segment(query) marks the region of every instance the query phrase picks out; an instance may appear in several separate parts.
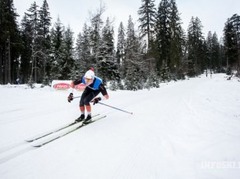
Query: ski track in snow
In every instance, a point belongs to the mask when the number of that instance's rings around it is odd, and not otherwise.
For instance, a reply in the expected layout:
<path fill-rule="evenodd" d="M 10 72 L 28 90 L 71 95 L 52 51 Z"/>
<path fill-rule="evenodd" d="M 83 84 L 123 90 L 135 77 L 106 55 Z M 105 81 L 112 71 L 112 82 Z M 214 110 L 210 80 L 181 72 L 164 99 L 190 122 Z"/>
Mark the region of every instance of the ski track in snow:
<path fill-rule="evenodd" d="M 23 155 L 23 154 L 32 150 L 34 150 L 34 148 L 29 145 L 18 145 L 14 147 L 7 150 L 8 151 L 1 152 L 0 157 L 0 165 L 21 155 Z"/>
<path fill-rule="evenodd" d="M 27 143 L 25 140 L 72 122 L 79 115 L 78 106 L 79 98 L 71 103 L 66 102 L 68 91 L 54 91 L 47 88 L 30 90 L 23 87 L 16 87 L 0 86 L 0 91 L 2 95 L 0 103 L 2 107 L 0 111 L 0 175 L 2 179 L 21 178 L 25 179 L 36 178 L 73 178 L 93 179 L 97 178 L 108 179 L 139 178 L 194 179 L 236 179 L 240 178 L 240 144 L 239 140 L 240 134 L 240 83 L 235 80 L 227 81 L 224 74 L 214 75 L 212 79 L 204 77 L 164 84 L 158 89 L 144 90 L 135 92 L 131 91 L 109 91 L 111 99 L 103 102 L 133 112 L 133 115 L 125 114 L 119 111 L 97 104 L 93 108 L 94 113 L 106 114 L 107 118 L 80 129 L 54 142 L 40 148 L 30 147 L 34 144 L 57 135 L 63 131 L 47 137 L 33 143 Z M 223 161 L 239 164 L 236 168 L 203 168 L 203 162 L 225 162 Z M 80 93 L 75 92 L 76 96 Z"/>

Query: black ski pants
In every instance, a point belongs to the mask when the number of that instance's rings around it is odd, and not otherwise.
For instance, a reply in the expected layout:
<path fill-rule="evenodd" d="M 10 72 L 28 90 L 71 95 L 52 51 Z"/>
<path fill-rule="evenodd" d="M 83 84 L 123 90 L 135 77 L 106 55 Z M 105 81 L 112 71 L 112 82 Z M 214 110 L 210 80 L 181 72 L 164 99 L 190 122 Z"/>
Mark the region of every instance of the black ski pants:
<path fill-rule="evenodd" d="M 91 100 L 95 97 L 100 93 L 100 90 L 94 90 L 86 87 L 86 88 L 82 94 L 80 101 L 79 106 L 90 105 Z"/>

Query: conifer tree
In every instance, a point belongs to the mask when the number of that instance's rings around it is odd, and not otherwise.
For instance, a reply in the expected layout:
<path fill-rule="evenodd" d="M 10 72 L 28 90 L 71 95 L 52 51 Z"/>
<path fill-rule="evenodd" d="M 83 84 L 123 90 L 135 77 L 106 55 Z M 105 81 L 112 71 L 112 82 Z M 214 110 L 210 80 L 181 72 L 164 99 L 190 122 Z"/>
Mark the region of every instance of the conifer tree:
<path fill-rule="evenodd" d="M 236 70 L 237 70 L 237 75 L 240 76 L 240 16 L 236 14 L 235 14 L 230 18 L 228 19 L 225 25 L 224 32 L 224 42 L 226 50 L 227 66 L 229 69 L 229 71 Z M 230 73 L 232 73 L 231 71 Z"/>
<path fill-rule="evenodd" d="M 31 45 L 30 43 L 31 49 L 31 57 L 30 61 L 31 65 L 31 72 L 29 80 L 29 84 L 32 85 L 33 82 L 40 82 L 40 73 L 41 65 L 40 60 L 42 56 L 41 43 L 41 37 L 42 36 L 38 35 L 40 31 L 39 26 L 39 13 L 38 8 L 39 6 L 34 2 L 27 11 L 29 11 L 24 15 L 26 16 L 25 19 L 27 23 L 27 25 L 29 29 L 29 33 L 28 35 L 31 40 Z"/>
<path fill-rule="evenodd" d="M 95 67 L 95 72 L 98 73 L 99 66 L 100 62 L 98 58 L 98 57 L 100 53 L 100 49 L 101 33 L 102 27 L 103 25 L 102 16 L 105 10 L 105 7 L 101 5 L 100 7 L 95 14 L 92 15 L 91 20 L 90 40 L 91 50 L 91 54 L 92 58 L 91 60 Z"/>
<path fill-rule="evenodd" d="M 185 41 L 184 38 L 184 32 L 181 26 L 181 21 L 178 10 L 177 5 L 175 0 L 164 0 L 160 1 L 156 17 L 156 21 L 155 30 L 156 34 L 154 54 L 156 59 L 156 64 L 158 73 L 161 77 L 161 80 L 166 81 L 173 79 L 175 80 L 181 78 L 182 78 L 183 68 L 182 64 L 183 60 L 183 54 Z"/>
<path fill-rule="evenodd" d="M 138 15 L 141 17 L 139 18 L 140 26 L 139 26 L 141 33 L 141 37 L 146 37 L 147 39 L 147 45 L 149 49 L 150 42 L 152 41 L 154 31 L 154 27 L 156 19 L 156 12 L 155 3 L 154 5 L 155 0 L 141 0 L 142 2 L 142 4 L 138 11 Z"/>
<path fill-rule="evenodd" d="M 116 57 L 117 59 L 117 63 L 119 67 L 121 79 L 122 78 L 123 80 L 124 76 L 124 69 L 125 53 L 125 48 L 126 42 L 125 37 L 126 39 L 125 30 L 122 22 L 120 22 L 118 29 L 117 47 Z"/>
<path fill-rule="evenodd" d="M 168 63 L 169 69 L 172 75 L 172 78 L 175 80 L 181 78 L 182 75 L 180 74 L 182 73 L 181 68 L 181 64 L 183 57 L 183 52 L 184 38 L 184 34 L 183 30 L 181 26 L 181 21 L 175 0 L 171 0 L 170 3 L 171 8 L 170 19 L 170 28 L 171 32 L 170 49 L 169 54 L 170 52 L 170 62 Z"/>
<path fill-rule="evenodd" d="M 114 37 L 113 39 L 114 33 L 113 28 L 110 22 L 109 18 L 107 18 L 106 22 L 102 30 L 102 35 L 101 42 L 99 48 L 99 50 L 100 52 L 98 57 L 99 61 L 99 72 L 102 77 L 105 80 L 103 81 L 109 80 L 113 80 L 119 77 L 118 72 L 117 64 L 115 59 L 114 48 Z"/>
<path fill-rule="evenodd" d="M 216 33 L 216 32 L 213 33 L 212 42 L 212 54 L 213 68 L 215 72 L 220 72 L 222 68 L 222 64 L 220 52 L 220 45 L 217 34 Z"/>
<path fill-rule="evenodd" d="M 63 80 L 72 79 L 75 77 L 75 73 L 76 69 L 74 58 L 74 51 L 73 44 L 74 46 L 73 37 L 73 33 L 69 25 L 65 31 L 64 30 L 63 39 L 63 45 L 62 62 L 61 67 L 62 65 L 61 75 L 60 79 L 65 79 Z"/>
<path fill-rule="evenodd" d="M 156 60 L 158 61 L 156 62 L 158 73 L 161 77 L 163 81 L 168 80 L 169 80 L 170 76 L 169 72 L 170 60 L 171 32 L 170 24 L 171 22 L 171 18 L 170 20 L 171 14 L 171 5 L 169 1 L 170 0 L 162 0 L 159 5 L 156 18 L 156 24 L 155 28 L 156 34 L 156 42 L 155 40 L 157 55 Z"/>
<path fill-rule="evenodd" d="M 0 84 L 12 83 L 17 77 L 17 73 L 19 64 L 19 55 L 21 46 L 21 42 L 19 34 L 18 25 L 16 20 L 17 16 L 18 16 L 14 7 L 13 0 L 0 0 Z"/>
<path fill-rule="evenodd" d="M 51 31 L 51 60 L 50 65 L 51 63 L 50 75 L 50 79 L 52 80 L 61 78 L 61 72 L 63 61 L 63 43 L 64 27 L 61 22 L 59 17 L 58 16 L 57 21 L 54 25 Z"/>
<path fill-rule="evenodd" d="M 39 30 L 38 34 L 41 38 L 40 37 L 41 48 L 42 58 L 39 60 L 43 63 L 41 64 L 42 68 L 41 73 L 42 78 L 41 81 L 43 81 L 44 84 L 48 84 L 49 82 L 50 68 L 50 55 L 49 57 L 50 49 L 50 32 L 51 20 L 48 3 L 46 2 L 48 1 L 44 0 L 43 3 L 43 4 L 39 11 Z"/>
<path fill-rule="evenodd" d="M 123 89 L 123 84 L 122 86 L 121 80 L 124 79 L 124 64 L 123 64 L 125 60 L 125 47 L 126 43 L 125 38 L 125 30 L 122 22 L 120 22 L 118 29 L 117 43 L 116 52 L 116 60 L 119 72 L 119 79 L 116 81 L 118 82 L 117 86 L 121 89 Z"/>
<path fill-rule="evenodd" d="M 188 65 L 189 71 L 188 75 L 190 76 L 194 76 L 199 75 L 203 72 L 204 68 L 205 55 L 204 46 L 204 38 L 202 34 L 202 25 L 200 20 L 197 16 L 196 18 L 192 17 L 188 28 L 188 60 L 189 64 Z"/>
<path fill-rule="evenodd" d="M 87 25 L 86 22 L 83 27 L 83 30 L 81 34 L 80 32 L 77 39 L 76 48 L 76 59 L 77 71 L 78 69 L 79 73 L 84 74 L 85 71 L 89 69 L 90 66 L 92 66 L 91 56 L 91 52 L 90 35 L 90 29 Z"/>
<path fill-rule="evenodd" d="M 212 40 L 213 40 L 212 37 L 212 32 L 210 31 L 209 30 L 206 41 L 207 51 L 207 58 L 205 63 L 206 77 L 208 74 L 209 69 L 211 71 L 213 70 L 212 55 L 213 55 L 212 52 L 213 45 Z"/>
<path fill-rule="evenodd" d="M 126 58 L 124 62 L 124 67 L 126 71 L 125 84 L 125 88 L 129 90 L 136 90 L 141 89 L 144 87 L 144 83 L 146 80 L 146 75 L 144 71 L 146 65 L 143 60 L 142 55 L 141 45 L 139 39 L 139 38 L 136 34 L 133 21 L 131 16 L 129 16 L 128 24 L 127 29 L 126 47 L 125 51 L 126 55 Z"/>
<path fill-rule="evenodd" d="M 21 22 L 21 29 L 20 29 L 22 41 L 23 48 L 21 52 L 21 62 L 20 67 L 21 81 L 22 83 L 26 83 L 29 81 L 31 73 L 31 69 L 32 65 L 31 65 L 32 47 L 32 31 L 31 24 L 29 20 L 25 14 Z"/>
<path fill-rule="evenodd" d="M 208 33 L 208 35 L 206 40 L 207 52 L 207 57 L 206 65 L 205 69 L 208 70 L 210 70 L 210 73 L 217 72 L 219 72 L 221 68 L 220 48 L 220 45 L 218 41 L 217 35 L 216 33 L 212 34 L 210 30 Z M 208 71 L 206 71 L 207 74 Z"/>

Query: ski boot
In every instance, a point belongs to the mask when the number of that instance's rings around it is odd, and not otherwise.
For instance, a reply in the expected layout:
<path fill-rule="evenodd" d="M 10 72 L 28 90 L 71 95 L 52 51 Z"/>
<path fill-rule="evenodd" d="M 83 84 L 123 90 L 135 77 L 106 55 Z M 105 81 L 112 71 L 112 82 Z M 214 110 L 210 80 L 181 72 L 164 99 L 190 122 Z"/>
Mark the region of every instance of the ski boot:
<path fill-rule="evenodd" d="M 84 120 L 85 116 L 84 114 L 81 114 L 80 117 L 75 120 L 76 122 L 80 122 Z"/>
<path fill-rule="evenodd" d="M 87 124 L 91 122 L 92 116 L 91 118 L 91 114 L 88 114 L 86 118 L 83 123 L 83 124 Z"/>

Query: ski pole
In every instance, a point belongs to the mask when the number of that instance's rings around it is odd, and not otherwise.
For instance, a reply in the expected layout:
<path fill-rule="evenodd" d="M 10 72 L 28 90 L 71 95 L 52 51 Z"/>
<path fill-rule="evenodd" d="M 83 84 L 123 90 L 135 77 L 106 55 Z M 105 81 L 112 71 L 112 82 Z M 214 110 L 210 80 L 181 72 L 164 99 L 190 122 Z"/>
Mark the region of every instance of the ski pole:
<path fill-rule="evenodd" d="M 73 99 L 82 97 L 80 96 L 75 96 L 77 97 L 73 97 Z"/>
<path fill-rule="evenodd" d="M 100 102 L 97 102 L 100 104 L 114 109 L 124 112 L 129 114 L 133 114 L 133 112 L 130 112 L 116 107 L 108 105 L 104 103 Z"/>

